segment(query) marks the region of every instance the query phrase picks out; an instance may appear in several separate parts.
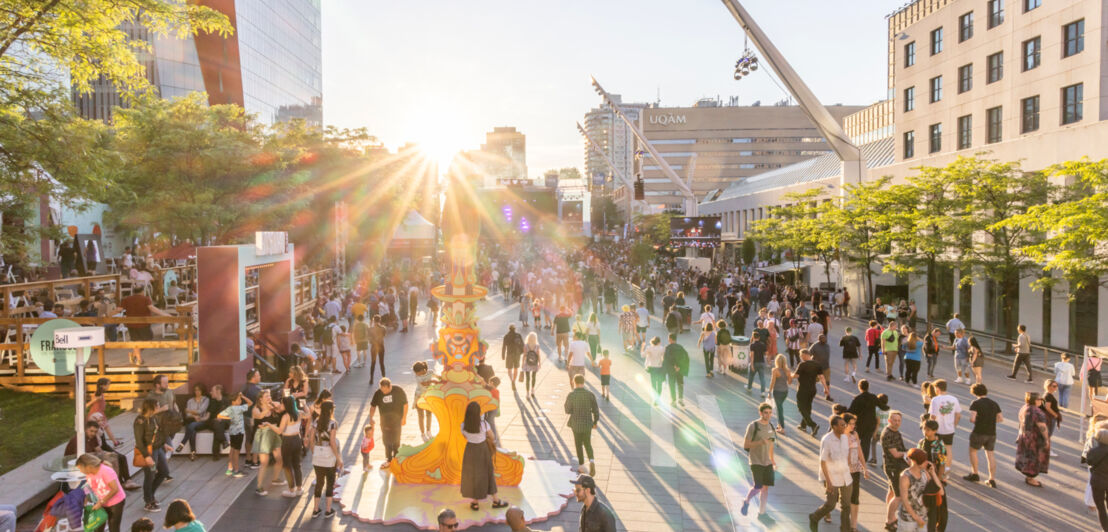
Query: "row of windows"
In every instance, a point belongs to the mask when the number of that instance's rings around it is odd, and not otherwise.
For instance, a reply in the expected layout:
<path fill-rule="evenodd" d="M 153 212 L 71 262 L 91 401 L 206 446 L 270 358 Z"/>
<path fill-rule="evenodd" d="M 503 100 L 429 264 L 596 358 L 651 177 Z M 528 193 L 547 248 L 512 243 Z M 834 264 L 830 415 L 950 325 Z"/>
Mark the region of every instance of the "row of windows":
<path fill-rule="evenodd" d="M 1061 88 L 1061 112 L 1060 121 L 1063 126 L 1083 120 L 1083 83 Z M 1039 129 L 1040 117 L 1040 96 L 1036 95 L 1020 100 L 1020 129 L 1022 134 L 1033 132 Z M 986 109 L 986 144 L 999 143 L 1003 137 L 1003 106 Z M 973 115 L 965 115 L 957 118 L 956 146 L 959 151 L 972 147 Z M 928 126 L 928 153 L 936 153 L 942 150 L 942 122 Z M 903 134 L 903 158 L 908 159 L 915 157 L 915 131 L 908 131 Z"/>
<path fill-rule="evenodd" d="M 791 142 L 808 143 L 821 143 L 825 141 L 822 137 L 744 137 L 740 138 L 712 138 L 690 139 L 662 139 L 649 141 L 653 145 L 674 145 L 697 144 L 721 144 L 738 143 L 742 144 L 751 143 L 787 143 Z"/>
<path fill-rule="evenodd" d="M 1069 57 L 1084 50 L 1084 19 L 1063 26 L 1064 57 Z M 1022 43 L 1022 71 L 1029 71 L 1041 65 L 1041 56 L 1042 48 L 1041 37 L 1037 36 Z M 1002 51 L 986 56 L 986 83 L 990 84 L 1002 80 L 1004 75 L 1004 55 Z M 973 63 L 958 67 L 957 75 L 958 81 L 957 92 L 961 94 L 970 91 L 973 86 Z M 929 79 L 929 103 L 941 102 L 943 95 L 943 75 Z M 912 111 L 915 107 L 915 86 L 903 89 L 904 112 Z"/>
<path fill-rule="evenodd" d="M 1084 47 L 1084 19 L 1062 26 L 1063 58 L 1069 57 L 1082 51 Z M 1040 37 L 1023 42 L 1024 62 L 1024 71 L 1029 70 L 1039 65 L 1042 47 Z M 974 37 L 974 17 L 971 10 L 958 18 L 958 43 L 964 42 Z M 992 29 L 1004 21 L 1004 0 L 990 0 L 988 8 L 988 29 Z M 940 26 L 930 32 L 929 50 L 931 55 L 937 55 L 944 50 L 944 29 Z M 904 68 L 912 67 L 916 62 L 916 44 L 914 40 L 904 46 Z M 1041 6 L 1041 0 L 1024 0 L 1025 13 Z"/>

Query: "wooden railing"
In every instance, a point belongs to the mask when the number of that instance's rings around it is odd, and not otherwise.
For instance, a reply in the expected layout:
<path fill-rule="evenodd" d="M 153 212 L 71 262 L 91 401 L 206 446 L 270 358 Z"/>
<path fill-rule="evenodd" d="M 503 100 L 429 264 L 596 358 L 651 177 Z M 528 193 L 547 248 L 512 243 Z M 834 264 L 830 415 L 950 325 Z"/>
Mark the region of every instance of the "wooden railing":
<path fill-rule="evenodd" d="M 7 318 L 16 317 L 22 314 L 29 314 L 35 310 L 34 306 L 29 305 L 28 296 L 35 296 L 41 293 L 47 296 L 50 301 L 63 304 L 68 308 L 75 307 L 82 298 L 88 297 L 94 289 L 104 288 L 114 293 L 116 302 L 121 301 L 121 281 L 123 280 L 119 274 L 102 275 L 4 285 L 0 286 L 0 290 L 3 294 L 1 318 Z M 23 298 L 22 305 L 12 305 L 13 299 L 18 300 Z M 59 293 L 63 296 L 59 300 Z"/>
<path fill-rule="evenodd" d="M 329 269 L 294 275 L 294 295 L 295 313 L 300 314 L 306 311 L 310 311 L 319 295 L 331 293 L 335 286 L 337 278 L 333 270 Z M 316 290 L 313 295 L 311 288 L 311 280 L 314 275 L 316 279 Z"/>
<path fill-rule="evenodd" d="M 141 350 L 154 348 L 173 349 L 184 349 L 186 353 L 186 365 L 196 361 L 197 337 L 192 315 L 195 304 L 177 306 L 179 315 L 174 316 L 124 317 L 69 317 L 65 318 L 82 325 L 103 326 L 115 324 L 127 327 L 160 324 L 174 327 L 177 339 L 109 341 L 94 350 L 89 362 L 96 361 L 97 375 L 105 375 L 105 349 L 127 349 L 141 357 Z M 40 325 L 54 318 L 17 318 L 0 318 L 0 331 L 15 330 L 15 343 L 0 343 L 0 351 L 14 351 L 15 365 L 15 377 L 20 379 L 26 377 L 28 343 L 24 340 L 25 325 Z"/>

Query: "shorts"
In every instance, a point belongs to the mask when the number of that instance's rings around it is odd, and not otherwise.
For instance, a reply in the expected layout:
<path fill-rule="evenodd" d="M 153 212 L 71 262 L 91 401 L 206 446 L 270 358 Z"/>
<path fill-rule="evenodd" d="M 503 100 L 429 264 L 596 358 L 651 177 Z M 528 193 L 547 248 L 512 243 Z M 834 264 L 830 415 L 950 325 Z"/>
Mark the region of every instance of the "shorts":
<path fill-rule="evenodd" d="M 961 358 L 955 357 L 955 368 L 957 372 L 968 373 L 971 371 L 970 364 L 968 359 Z"/>
<path fill-rule="evenodd" d="M 948 434 L 938 434 L 938 437 L 944 444 L 948 449 L 953 445 L 953 441 L 954 433 Z"/>
<path fill-rule="evenodd" d="M 860 472 L 852 472 L 851 475 L 852 480 L 851 491 L 851 498 L 850 503 L 854 505 L 858 505 L 859 503 L 860 488 L 862 473 Z"/>
<path fill-rule="evenodd" d="M 610 373 L 607 375 L 602 375 L 600 376 L 601 384 L 602 386 L 606 386 L 610 385 L 611 377 Z"/>
<path fill-rule="evenodd" d="M 899 497 L 900 493 L 899 476 L 903 470 L 901 467 L 891 467 L 887 465 L 884 468 L 884 472 L 889 482 L 895 496 Z"/>
<path fill-rule="evenodd" d="M 568 347 L 569 341 L 569 333 L 556 333 L 556 345 L 560 347 L 564 345 Z"/>
<path fill-rule="evenodd" d="M 976 450 L 983 448 L 987 451 L 995 451 L 996 435 L 987 435 L 971 433 L 969 440 L 969 445 L 971 449 Z"/>
<path fill-rule="evenodd" d="M 369 344 L 370 343 L 367 342 L 363 343 L 357 343 L 356 348 L 359 351 L 367 351 L 369 348 Z"/>
<path fill-rule="evenodd" d="M 846 360 L 854 360 L 859 358 L 859 355 L 856 350 L 855 352 L 850 353 L 844 352 L 843 355 L 843 359 Z"/>
<path fill-rule="evenodd" d="M 233 434 L 229 436 L 230 444 L 230 449 L 235 450 L 241 450 L 245 435 L 242 433 L 237 434 Z"/>
<path fill-rule="evenodd" d="M 567 369 L 570 379 L 573 379 L 576 375 L 580 375 L 585 376 L 585 366 L 569 366 Z"/>
<path fill-rule="evenodd" d="M 507 369 L 516 369 L 520 367 L 520 364 L 522 353 L 515 353 L 513 354 L 507 354 L 506 358 L 505 367 Z"/>
<path fill-rule="evenodd" d="M 830 368 L 822 369 L 822 373 L 825 379 L 825 382 L 829 385 L 831 381 L 830 382 L 831 374 L 831 370 Z M 829 391 L 829 387 L 828 390 L 826 391 Z"/>
<path fill-rule="evenodd" d="M 636 326 L 636 329 L 639 334 L 645 333 L 647 331 L 647 327 L 645 326 Z"/>
<path fill-rule="evenodd" d="M 984 356 L 979 356 L 974 359 L 974 360 L 971 365 L 975 368 L 983 368 L 984 364 Z"/>
<path fill-rule="evenodd" d="M 758 489 L 764 487 L 774 486 L 775 474 L 773 466 L 751 464 L 750 467 L 754 484 L 754 489 Z"/>

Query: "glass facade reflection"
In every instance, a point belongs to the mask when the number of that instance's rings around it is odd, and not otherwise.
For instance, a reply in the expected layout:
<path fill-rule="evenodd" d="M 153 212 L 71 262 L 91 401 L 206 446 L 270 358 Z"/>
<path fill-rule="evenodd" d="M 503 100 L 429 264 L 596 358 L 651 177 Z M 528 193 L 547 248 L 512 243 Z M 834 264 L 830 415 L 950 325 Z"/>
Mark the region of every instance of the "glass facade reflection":
<path fill-rule="evenodd" d="M 176 39 L 154 36 L 144 27 L 128 25 L 123 28 L 131 39 L 144 41 L 152 45 L 153 53 L 140 52 L 139 59 L 146 69 L 147 77 L 160 96 L 167 98 L 179 97 L 192 92 L 207 91 L 211 103 L 240 102 L 248 113 L 254 113 L 263 124 L 300 118 L 313 125 L 322 125 L 321 9 L 319 0 L 234 0 L 223 2 L 209 2 L 209 6 L 224 12 L 235 22 L 234 43 L 219 42 L 220 54 L 198 52 L 197 38 Z M 74 101 L 83 117 L 111 122 L 113 108 L 126 105 L 113 85 L 102 78 L 93 83 L 93 90 L 86 94 L 74 93 Z M 210 42 L 211 37 L 201 36 Z"/>

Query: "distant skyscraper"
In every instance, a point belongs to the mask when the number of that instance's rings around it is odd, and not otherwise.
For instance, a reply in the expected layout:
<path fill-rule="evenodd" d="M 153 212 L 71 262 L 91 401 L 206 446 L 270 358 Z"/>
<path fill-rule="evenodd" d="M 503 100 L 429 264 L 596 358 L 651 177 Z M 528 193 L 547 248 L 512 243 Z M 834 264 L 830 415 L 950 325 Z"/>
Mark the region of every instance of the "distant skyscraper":
<path fill-rule="evenodd" d="M 152 53 L 141 53 L 139 59 L 146 69 L 147 77 L 160 96 L 170 98 L 197 91 L 205 91 L 211 104 L 237 103 L 264 123 L 300 118 L 311 124 L 322 126 L 321 10 L 319 0 L 196 0 L 198 4 L 207 6 L 227 15 L 235 31 L 227 39 L 210 33 L 184 39 L 156 37 L 144 27 L 128 25 L 123 28 L 131 38 L 151 44 Z M 87 118 L 110 121 L 114 107 L 124 105 L 116 88 L 103 79 L 93 83 L 93 90 L 86 94 L 74 94 L 74 100 L 81 114 Z"/>
<path fill-rule="evenodd" d="M 526 136 L 512 127 L 496 127 L 486 134 L 486 142 L 480 147 L 478 164 L 484 170 L 483 183 L 485 187 L 490 187 L 527 179 L 526 154 Z"/>
<path fill-rule="evenodd" d="M 602 106 L 591 110 L 585 114 L 584 127 L 590 138 L 599 145 L 619 171 L 629 178 L 633 178 L 633 169 L 635 146 L 635 139 L 630 129 L 608 106 Z M 585 145 L 585 167 L 584 178 L 594 186 L 604 186 L 605 181 L 613 172 L 603 157 L 595 152 L 586 140 Z M 611 94 L 612 98 L 631 121 L 638 122 L 641 111 L 649 104 L 639 103 L 621 103 L 621 95 Z M 611 183 L 617 187 L 622 184 L 615 180 Z"/>

